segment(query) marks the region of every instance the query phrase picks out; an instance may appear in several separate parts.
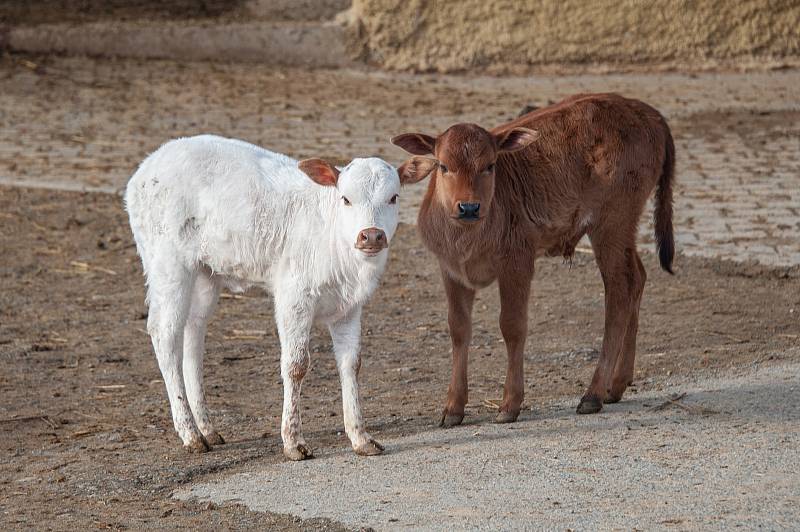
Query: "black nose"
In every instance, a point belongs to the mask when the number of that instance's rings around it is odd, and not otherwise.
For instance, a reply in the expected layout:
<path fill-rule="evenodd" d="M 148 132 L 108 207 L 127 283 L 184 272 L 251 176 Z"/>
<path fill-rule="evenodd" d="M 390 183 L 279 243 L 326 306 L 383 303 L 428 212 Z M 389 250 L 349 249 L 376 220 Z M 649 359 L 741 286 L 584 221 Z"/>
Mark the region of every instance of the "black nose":
<path fill-rule="evenodd" d="M 470 203 L 458 202 L 459 216 L 460 219 L 477 219 L 479 216 L 480 203 Z"/>

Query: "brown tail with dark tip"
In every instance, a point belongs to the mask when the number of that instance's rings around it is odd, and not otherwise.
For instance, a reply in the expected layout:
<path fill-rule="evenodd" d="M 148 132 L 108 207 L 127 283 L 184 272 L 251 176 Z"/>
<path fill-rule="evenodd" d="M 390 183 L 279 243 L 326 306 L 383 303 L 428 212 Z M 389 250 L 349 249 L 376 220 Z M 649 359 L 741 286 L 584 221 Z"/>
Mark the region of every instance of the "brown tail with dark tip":
<path fill-rule="evenodd" d="M 667 129 L 667 134 L 664 163 L 655 194 L 654 225 L 655 238 L 659 259 L 662 269 L 673 275 L 672 264 L 675 249 L 672 220 L 673 214 L 673 190 L 675 159 L 675 148 L 671 132 Z"/>

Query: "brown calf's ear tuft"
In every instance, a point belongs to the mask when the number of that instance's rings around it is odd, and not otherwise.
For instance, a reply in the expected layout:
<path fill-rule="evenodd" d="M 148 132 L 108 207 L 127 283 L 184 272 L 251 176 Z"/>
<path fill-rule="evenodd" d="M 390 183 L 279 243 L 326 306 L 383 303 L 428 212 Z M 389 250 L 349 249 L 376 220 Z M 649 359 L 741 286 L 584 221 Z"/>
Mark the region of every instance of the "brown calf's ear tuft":
<path fill-rule="evenodd" d="M 403 149 L 407 152 L 414 155 L 422 155 L 433 154 L 436 139 L 428 135 L 417 133 L 406 133 L 394 137 L 389 141 L 393 144 Z"/>
<path fill-rule="evenodd" d="M 415 183 L 420 181 L 429 175 L 439 163 L 434 159 L 423 157 L 413 157 L 401 165 L 398 169 L 398 174 L 402 185 Z"/>
<path fill-rule="evenodd" d="M 520 150 L 528 146 L 539 138 L 539 131 L 521 127 L 517 127 L 507 132 L 499 134 L 495 137 L 497 142 L 499 151 L 507 153 Z"/>
<path fill-rule="evenodd" d="M 325 160 L 317 158 L 302 160 L 298 164 L 298 168 L 308 176 L 316 183 L 322 186 L 336 186 L 339 175 L 339 170 Z"/>

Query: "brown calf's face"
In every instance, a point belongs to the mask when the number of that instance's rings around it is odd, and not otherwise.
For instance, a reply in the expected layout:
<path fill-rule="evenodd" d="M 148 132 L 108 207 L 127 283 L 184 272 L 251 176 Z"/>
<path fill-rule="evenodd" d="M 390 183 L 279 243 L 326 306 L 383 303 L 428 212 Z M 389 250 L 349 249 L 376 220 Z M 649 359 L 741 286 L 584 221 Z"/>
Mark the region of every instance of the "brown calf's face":
<path fill-rule="evenodd" d="M 435 158 L 414 157 L 400 167 L 399 173 L 403 182 L 416 182 L 433 172 L 434 196 L 447 211 L 451 219 L 462 224 L 472 224 L 483 220 L 488 214 L 494 194 L 496 174 L 496 165 L 499 154 L 517 151 L 527 146 L 537 138 L 538 132 L 524 128 L 518 128 L 496 135 L 474 124 L 461 123 L 450 127 L 437 138 L 417 133 L 404 134 L 393 138 L 392 143 L 415 155 L 425 155 L 432 154 Z"/>

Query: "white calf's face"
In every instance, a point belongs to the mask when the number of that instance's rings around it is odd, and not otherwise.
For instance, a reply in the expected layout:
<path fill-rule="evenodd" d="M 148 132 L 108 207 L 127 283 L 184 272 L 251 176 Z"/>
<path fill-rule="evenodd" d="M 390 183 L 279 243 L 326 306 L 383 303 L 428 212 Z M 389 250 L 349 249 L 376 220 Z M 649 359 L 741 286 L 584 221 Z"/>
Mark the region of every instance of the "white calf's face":
<path fill-rule="evenodd" d="M 357 253 L 366 256 L 376 256 L 386 249 L 394 234 L 398 223 L 398 210 L 400 183 L 397 171 L 389 164 L 378 158 L 355 159 L 341 170 L 336 187 L 338 195 L 335 217 L 338 236 L 350 244 Z"/>
<path fill-rule="evenodd" d="M 333 187 L 336 195 L 335 211 L 332 215 L 336 236 L 361 257 L 377 257 L 386 249 L 395 232 L 398 221 L 398 201 L 400 189 L 400 182 L 397 171 L 389 164 L 378 158 L 360 158 L 352 161 L 340 171 L 322 159 L 310 159 L 299 162 L 298 168 L 319 185 Z"/>

